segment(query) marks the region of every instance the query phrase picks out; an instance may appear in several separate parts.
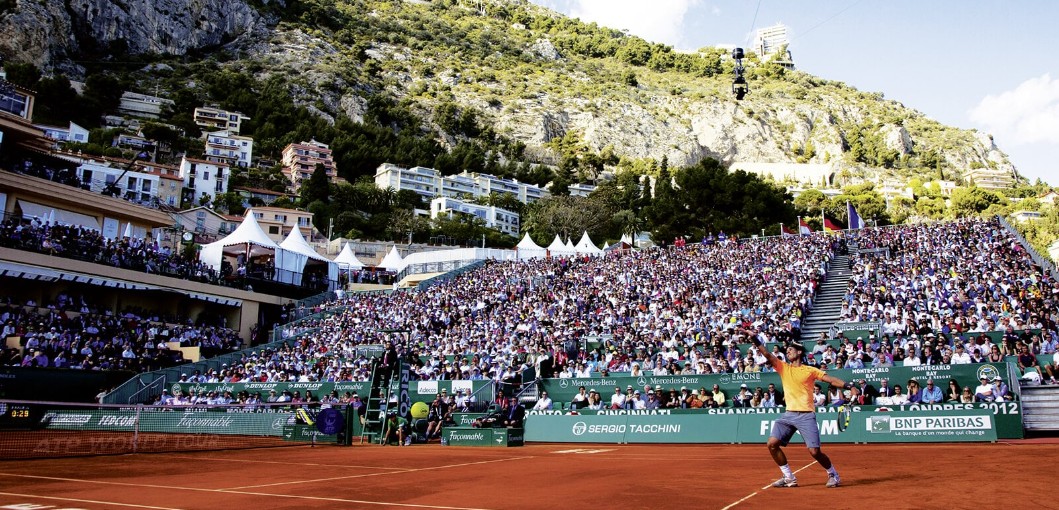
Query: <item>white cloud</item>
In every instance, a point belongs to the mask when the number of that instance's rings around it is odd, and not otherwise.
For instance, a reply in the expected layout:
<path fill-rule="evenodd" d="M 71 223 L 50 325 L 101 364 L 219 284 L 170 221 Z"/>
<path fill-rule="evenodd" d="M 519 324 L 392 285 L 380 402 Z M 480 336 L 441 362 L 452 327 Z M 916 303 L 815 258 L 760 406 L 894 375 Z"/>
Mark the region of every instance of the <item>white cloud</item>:
<path fill-rule="evenodd" d="M 642 0 L 573 0 L 570 6 L 570 15 L 586 22 L 594 22 L 607 27 L 619 29 L 628 29 L 630 33 L 650 41 L 663 43 L 679 47 L 683 41 L 683 28 L 684 20 L 690 8 L 699 3 L 701 0 L 661 0 L 650 2 Z"/>
<path fill-rule="evenodd" d="M 980 125 L 987 131 L 1013 145 L 1020 145 L 1036 143 L 1059 144 L 1059 79 L 1054 79 L 1047 73 L 1039 77 L 1026 80 L 1013 89 L 999 94 L 986 96 L 974 107 L 968 113 L 970 120 Z"/>

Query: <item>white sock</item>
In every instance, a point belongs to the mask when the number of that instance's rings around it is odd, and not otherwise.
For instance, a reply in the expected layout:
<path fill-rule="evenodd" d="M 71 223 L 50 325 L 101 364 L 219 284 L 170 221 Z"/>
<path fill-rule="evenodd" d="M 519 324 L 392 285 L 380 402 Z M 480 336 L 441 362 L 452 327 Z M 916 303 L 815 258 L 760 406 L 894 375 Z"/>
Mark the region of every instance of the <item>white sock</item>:
<path fill-rule="evenodd" d="M 837 478 L 838 474 L 836 470 L 833 465 L 831 467 L 826 470 L 828 474 Z"/>
<path fill-rule="evenodd" d="M 785 478 L 791 479 L 795 478 L 794 475 L 791 470 L 789 464 L 786 464 L 782 466 L 779 466 L 784 477 Z"/>

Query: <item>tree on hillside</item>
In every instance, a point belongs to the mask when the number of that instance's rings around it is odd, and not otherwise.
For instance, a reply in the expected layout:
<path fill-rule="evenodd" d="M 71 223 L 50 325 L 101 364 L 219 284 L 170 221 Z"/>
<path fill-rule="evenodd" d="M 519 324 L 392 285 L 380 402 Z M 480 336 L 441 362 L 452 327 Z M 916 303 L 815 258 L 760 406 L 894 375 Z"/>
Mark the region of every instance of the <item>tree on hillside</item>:
<path fill-rule="evenodd" d="M 329 179 L 327 175 L 326 168 L 318 162 L 314 170 L 309 179 L 303 182 L 299 191 L 299 194 L 303 204 L 308 204 L 317 201 L 325 203 L 330 203 L 330 197 L 331 193 Z"/>

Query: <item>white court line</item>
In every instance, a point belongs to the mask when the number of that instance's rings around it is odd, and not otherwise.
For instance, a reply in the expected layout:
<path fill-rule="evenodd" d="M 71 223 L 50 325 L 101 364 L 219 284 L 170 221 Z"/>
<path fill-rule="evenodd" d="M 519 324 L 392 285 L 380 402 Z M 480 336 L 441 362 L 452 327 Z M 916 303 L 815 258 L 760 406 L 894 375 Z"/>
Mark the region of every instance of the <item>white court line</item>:
<path fill-rule="evenodd" d="M 415 472 L 425 471 L 477 465 L 516 460 L 520 460 L 534 458 L 533 456 L 524 456 L 522 457 L 516 457 L 492 460 L 447 465 L 431 467 L 410 469 L 397 473 L 375 473 L 351 475 L 325 478 L 295 481 L 289 481 L 266 484 L 233 487 L 224 489 L 215 489 L 222 492 L 237 491 L 243 489 L 271 487 L 277 486 L 340 480 L 396 474 L 403 474 Z"/>
<path fill-rule="evenodd" d="M 92 503 L 111 506 L 118 506 L 140 508 L 158 510 L 179 510 L 173 508 L 131 504 L 119 503 L 111 501 L 102 501 L 83 499 L 59 497 L 44 496 L 28 494 L 0 492 L 0 495 L 7 496 L 11 496 L 24 498 L 53 500 L 83 503 Z"/>
<path fill-rule="evenodd" d="M 305 466 L 326 467 L 359 469 L 377 469 L 399 471 L 404 471 L 408 468 L 401 468 L 381 466 L 365 466 L 359 465 L 337 464 L 306 463 L 300 462 L 276 461 L 245 459 L 230 459 L 215 457 L 208 457 L 167 455 L 167 458 L 202 460 L 207 460 L 211 462 L 231 462 L 261 464 L 279 464 L 291 466 Z"/>
<path fill-rule="evenodd" d="M 395 507 L 408 507 L 443 510 L 491 510 L 482 508 L 431 505 L 360 500 L 268 493 L 220 489 L 168 486 L 114 482 L 33 475 L 27 475 L 8 473 L 0 473 L 0 476 L 8 476 L 49 480 L 146 488 L 162 488 L 174 490 L 228 494 L 233 494 L 317 501 L 328 501 L 332 502 Z M 6 495 L 96 503 L 106 505 L 116 505 L 157 510 L 180 510 L 168 508 L 97 501 L 18 494 L 0 493 L 0 495 Z"/>
<path fill-rule="evenodd" d="M 353 503 L 363 505 L 370 505 L 396 507 L 407 507 L 444 510 L 491 510 L 491 509 L 467 507 L 458 507 L 418 504 L 409 503 L 389 502 L 358 500 L 337 498 L 280 494 L 241 491 L 223 490 L 219 493 L 286 498 L 301 500 L 323 501 L 343 503 Z"/>
<path fill-rule="evenodd" d="M 721 510 L 728 510 L 757 495 L 760 491 L 756 491 L 722 508 Z M 793 475 L 817 463 L 815 460 L 814 461 L 792 472 Z M 773 486 L 769 484 L 765 486 L 760 490 L 767 490 Z"/>

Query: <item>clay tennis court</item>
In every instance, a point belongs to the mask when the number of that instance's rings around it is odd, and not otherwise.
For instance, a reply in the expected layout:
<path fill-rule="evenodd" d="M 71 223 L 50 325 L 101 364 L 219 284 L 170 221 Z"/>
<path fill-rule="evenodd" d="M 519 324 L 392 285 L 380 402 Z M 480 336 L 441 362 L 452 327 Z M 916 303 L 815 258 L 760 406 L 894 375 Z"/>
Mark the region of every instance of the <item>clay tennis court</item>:
<path fill-rule="evenodd" d="M 995 503 L 1021 501 L 1043 509 L 1040 497 L 1054 484 L 1054 475 L 1045 466 L 1059 455 L 1059 440 L 1003 441 L 995 444 L 824 445 L 843 477 L 843 488 L 825 489 L 826 475 L 800 445 L 786 449 L 801 486 L 787 489 L 766 488 L 779 474 L 763 445 L 601 445 L 537 444 L 513 448 L 449 447 L 433 444 L 405 447 L 320 445 L 178 454 L 144 454 L 0 462 L 0 508 L 42 508 L 255 509 L 354 508 L 487 509 L 600 508 L 685 509 L 768 508 L 799 509 L 883 508 L 981 508 Z M 1020 469 L 1035 458 L 1041 469 Z"/>

